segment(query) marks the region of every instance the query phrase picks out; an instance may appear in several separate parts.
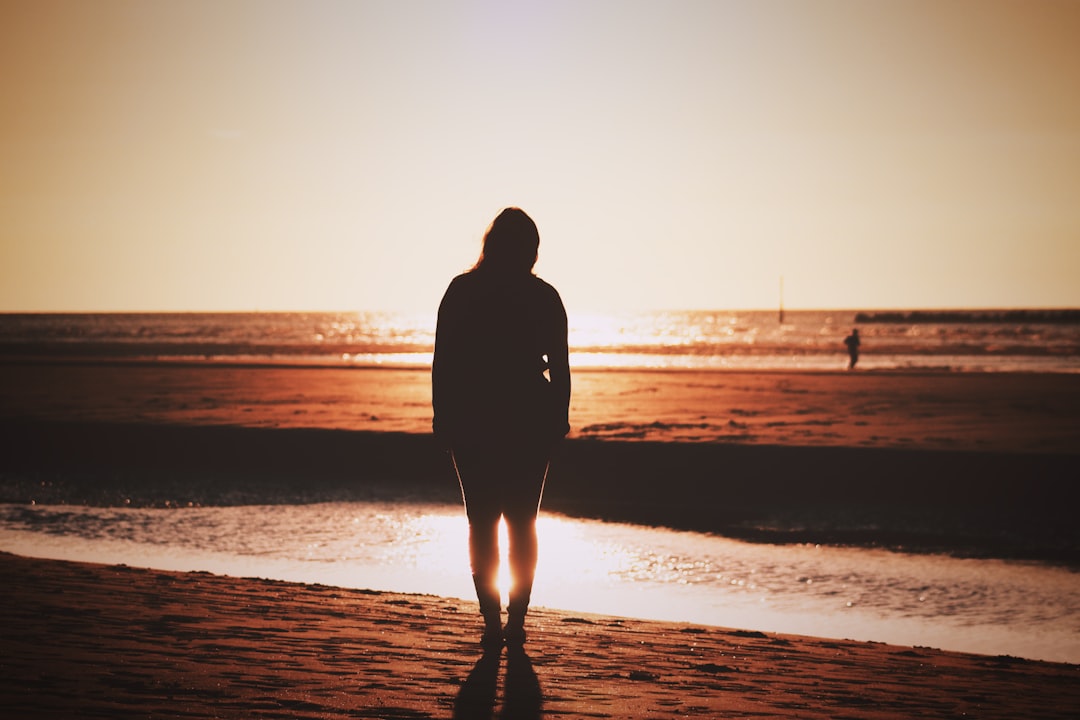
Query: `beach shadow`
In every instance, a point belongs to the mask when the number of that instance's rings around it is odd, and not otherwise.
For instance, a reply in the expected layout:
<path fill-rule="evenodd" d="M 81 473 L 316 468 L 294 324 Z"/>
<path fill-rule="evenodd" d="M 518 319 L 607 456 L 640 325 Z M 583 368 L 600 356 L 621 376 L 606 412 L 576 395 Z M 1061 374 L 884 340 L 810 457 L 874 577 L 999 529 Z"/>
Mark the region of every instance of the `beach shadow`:
<path fill-rule="evenodd" d="M 459 691 L 454 703 L 453 720 L 493 720 L 498 676 L 501 651 L 487 651 L 477 662 Z"/>
<path fill-rule="evenodd" d="M 507 656 L 507 668 L 505 681 L 503 709 L 500 717 L 506 720 L 539 720 L 543 716 L 542 711 L 543 699 L 541 687 L 530 660 L 522 648 L 509 648 Z"/>
<path fill-rule="evenodd" d="M 543 717 L 542 710 L 543 700 L 541 688 L 531 662 L 522 648 L 508 649 L 502 708 L 498 716 L 502 720 L 539 720 Z M 454 703 L 453 720 L 494 720 L 501 652 L 487 652 L 479 659 L 458 693 Z"/>

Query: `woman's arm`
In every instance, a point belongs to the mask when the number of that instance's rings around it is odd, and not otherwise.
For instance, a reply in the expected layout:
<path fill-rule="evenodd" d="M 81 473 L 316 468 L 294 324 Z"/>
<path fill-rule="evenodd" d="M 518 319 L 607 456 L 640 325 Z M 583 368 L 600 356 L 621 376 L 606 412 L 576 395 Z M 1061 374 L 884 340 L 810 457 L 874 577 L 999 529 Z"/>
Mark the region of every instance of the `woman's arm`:
<path fill-rule="evenodd" d="M 456 308 L 455 286 L 452 281 L 444 295 L 438 310 L 435 344 L 432 365 L 432 403 L 433 413 L 432 430 L 441 443 L 448 447 L 453 425 L 454 403 L 453 397 L 455 380 L 453 371 L 455 348 L 458 333 L 456 329 L 458 312 Z"/>
<path fill-rule="evenodd" d="M 571 380 L 568 357 L 568 324 L 566 312 L 558 293 L 554 292 L 553 328 L 552 337 L 548 352 L 549 375 L 551 384 L 553 433 L 558 437 L 565 436 L 570 430 L 568 416 L 571 393 Z"/>

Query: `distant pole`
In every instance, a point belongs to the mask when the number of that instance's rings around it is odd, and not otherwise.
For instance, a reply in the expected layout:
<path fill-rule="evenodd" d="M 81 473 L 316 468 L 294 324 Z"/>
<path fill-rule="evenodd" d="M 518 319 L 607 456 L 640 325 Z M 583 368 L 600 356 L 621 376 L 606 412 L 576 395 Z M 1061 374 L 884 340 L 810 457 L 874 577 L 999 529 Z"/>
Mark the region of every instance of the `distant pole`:
<path fill-rule="evenodd" d="M 784 319 L 783 296 L 783 277 L 781 274 L 779 281 L 779 315 L 778 322 L 783 325 Z"/>

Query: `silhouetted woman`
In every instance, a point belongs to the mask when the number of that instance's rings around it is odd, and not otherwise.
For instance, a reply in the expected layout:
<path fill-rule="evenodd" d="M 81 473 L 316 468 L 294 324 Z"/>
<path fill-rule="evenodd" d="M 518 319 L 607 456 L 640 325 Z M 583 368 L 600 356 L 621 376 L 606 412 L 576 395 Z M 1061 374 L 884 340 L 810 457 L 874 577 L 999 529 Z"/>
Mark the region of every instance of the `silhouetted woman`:
<path fill-rule="evenodd" d="M 485 233 L 480 258 L 472 269 L 452 280 L 439 307 L 432 380 L 435 435 L 450 451 L 459 480 L 469 524 L 469 545 L 472 574 L 485 625 L 483 646 L 519 645 L 525 641 L 524 620 L 529 604 L 537 559 L 536 520 L 553 445 L 569 431 L 568 412 L 570 393 L 566 313 L 557 290 L 533 274 L 540 239 L 534 221 L 519 208 L 504 209 Z M 506 628 L 501 628 L 501 604 L 497 581 L 499 559 L 498 523 L 501 516 L 507 521 L 512 582 Z"/>

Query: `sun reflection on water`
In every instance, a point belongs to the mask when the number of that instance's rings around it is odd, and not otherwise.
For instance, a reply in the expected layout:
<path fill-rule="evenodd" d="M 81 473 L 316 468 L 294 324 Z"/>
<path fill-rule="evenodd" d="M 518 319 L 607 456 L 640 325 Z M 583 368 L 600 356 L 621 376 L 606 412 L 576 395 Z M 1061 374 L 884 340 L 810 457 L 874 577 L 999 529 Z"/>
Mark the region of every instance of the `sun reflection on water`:
<path fill-rule="evenodd" d="M 1080 662 L 1080 576 L 1061 568 L 987 560 L 970 560 L 852 548 L 755 545 L 714 536 L 572 518 L 542 512 L 538 522 L 539 558 L 532 605 L 588 612 L 829 637 L 843 637 Z M 468 562 L 468 526 L 460 506 L 375 502 L 167 509 L 0 505 L 0 550 L 26 555 L 186 571 L 203 570 L 230 575 L 475 599 Z M 501 540 L 500 586 L 505 598 L 509 585 L 505 530 Z"/>

